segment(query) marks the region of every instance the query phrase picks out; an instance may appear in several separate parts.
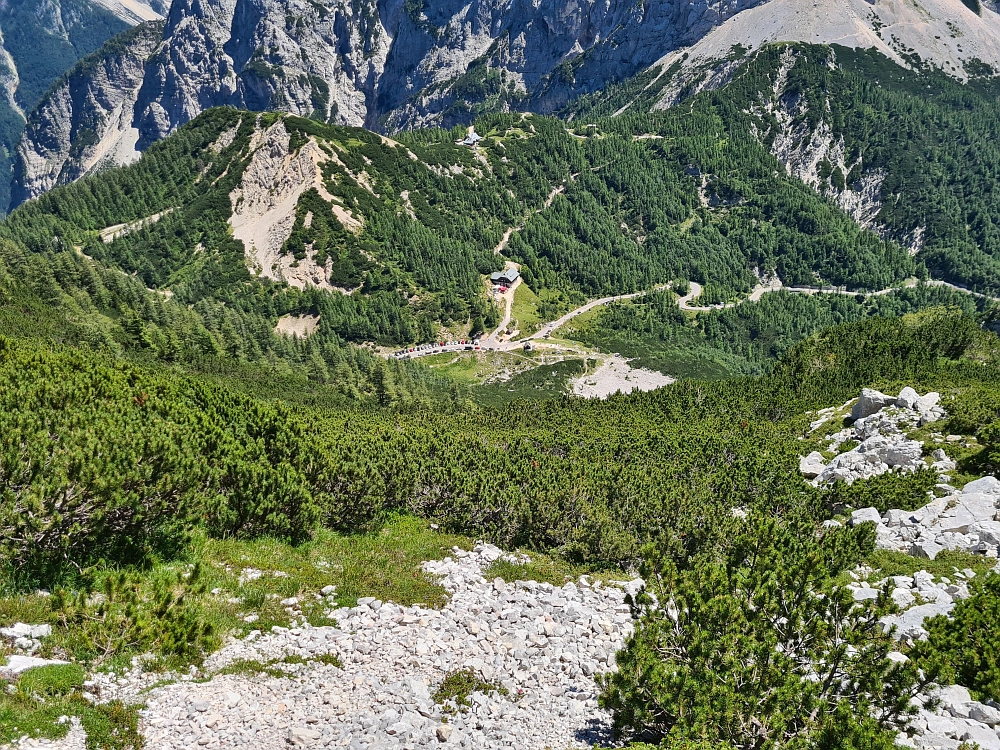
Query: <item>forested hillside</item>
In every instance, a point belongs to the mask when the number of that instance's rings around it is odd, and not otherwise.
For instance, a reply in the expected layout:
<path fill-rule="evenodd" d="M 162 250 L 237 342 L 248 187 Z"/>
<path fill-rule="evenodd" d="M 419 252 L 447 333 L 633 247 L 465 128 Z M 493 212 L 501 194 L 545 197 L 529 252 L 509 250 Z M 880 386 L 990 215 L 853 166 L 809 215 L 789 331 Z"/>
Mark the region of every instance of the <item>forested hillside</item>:
<path fill-rule="evenodd" d="M 828 283 L 875 290 L 925 272 L 898 246 L 860 230 L 845 214 L 797 181 L 777 175 L 775 158 L 753 141 L 730 136 L 718 114 L 667 115 L 637 122 L 619 120 L 574 132 L 555 119 L 506 115 L 485 117 L 475 125 L 486 138 L 476 150 L 453 144 L 465 131 L 421 131 L 392 142 L 364 131 L 326 126 L 306 120 L 215 109 L 151 149 L 137 165 L 100 174 L 52 192 L 14 212 L 0 232 L 23 248 L 75 247 L 89 257 L 136 275 L 150 288 L 172 293 L 174 300 L 195 306 L 213 299 L 250 311 L 320 313 L 322 335 L 391 344 L 431 339 L 440 323 L 481 329 L 496 320 L 496 309 L 485 300 L 482 274 L 501 269 L 505 257 L 521 263 L 525 280 L 534 287 L 596 296 L 639 290 L 678 278 L 706 284 L 705 303 L 748 292 L 762 275 L 777 273 L 790 284 Z M 712 178 L 704 187 L 687 173 L 694 157 Z M 268 233 L 288 217 L 291 228 Z"/>
<path fill-rule="evenodd" d="M 573 339 L 634 359 L 634 366 L 649 367 L 676 377 L 717 378 L 766 373 L 799 341 L 831 327 L 872 317 L 892 318 L 935 307 L 948 307 L 982 319 L 986 325 L 996 326 L 997 314 L 994 302 L 941 286 L 918 286 L 898 289 L 884 295 L 800 294 L 783 291 L 766 294 L 757 302 L 697 313 L 693 320 L 678 308 L 674 292 L 656 292 L 634 300 L 609 306 L 591 320 L 575 328 L 569 335 Z"/>
<path fill-rule="evenodd" d="M 679 64 L 667 71 L 655 69 L 629 83 L 579 101 L 564 114 L 591 122 L 624 109 L 619 118 L 629 122 L 644 121 L 643 112 L 652 110 L 657 119 L 663 107 L 716 114 L 733 133 L 762 142 L 784 165 L 787 170 L 851 213 L 860 223 L 907 246 L 934 276 L 982 291 L 997 291 L 997 225 L 1000 219 L 995 187 L 1000 158 L 993 135 L 998 123 L 997 84 L 985 69 L 976 71 L 965 85 L 916 59 L 916 70 L 902 68 L 874 51 L 804 45 L 771 45 L 748 54 L 746 49 L 734 49 L 728 59 L 686 68 Z M 690 156 L 698 164 L 700 154 Z"/>

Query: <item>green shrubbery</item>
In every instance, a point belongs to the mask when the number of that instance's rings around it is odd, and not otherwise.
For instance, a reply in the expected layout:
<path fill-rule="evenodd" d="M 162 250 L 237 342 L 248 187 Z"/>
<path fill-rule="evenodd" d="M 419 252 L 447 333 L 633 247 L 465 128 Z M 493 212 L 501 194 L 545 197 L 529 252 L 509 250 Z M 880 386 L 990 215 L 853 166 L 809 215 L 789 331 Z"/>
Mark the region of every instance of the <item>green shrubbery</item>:
<path fill-rule="evenodd" d="M 939 481 L 937 473 L 926 468 L 913 473 L 903 474 L 892 473 L 855 481 L 851 485 L 841 482 L 835 484 L 826 496 L 829 507 L 837 510 L 875 507 L 882 515 L 891 509 L 915 510 L 929 503 L 929 493 Z"/>
<path fill-rule="evenodd" d="M 495 693 L 505 697 L 510 693 L 503 685 L 482 680 L 473 669 L 455 670 L 448 672 L 432 696 L 432 699 L 440 705 L 452 700 L 458 707 L 469 707 L 469 695 L 475 692 L 480 692 L 486 694 Z"/>
<path fill-rule="evenodd" d="M 187 534 L 198 526 L 217 538 L 250 539 L 263 536 L 299 541 L 309 538 L 318 522 L 346 532 L 373 527 L 392 513 L 403 512 L 434 519 L 452 530 L 480 534 L 509 547 L 558 548 L 567 559 L 594 565 L 620 565 L 636 559 L 639 546 L 669 528 L 688 546 L 699 543 L 706 519 L 735 505 L 756 508 L 810 507 L 819 516 L 829 498 L 803 484 L 796 468 L 805 410 L 845 401 L 867 385 L 933 382 L 994 388 L 995 369 L 961 357 L 965 351 L 996 362 L 990 339 L 967 317 L 942 313 L 897 320 L 870 320 L 841 327 L 798 345 L 770 377 L 711 383 L 683 381 L 656 393 L 598 402 L 558 401 L 512 405 L 501 419 L 470 414 L 315 412 L 240 396 L 225 387 L 71 350 L 44 351 L 30 344 L 0 340 L 0 422 L 4 439 L 0 455 L 4 565 L 14 579 L 48 585 L 98 563 L 142 565 L 176 556 L 185 547 Z M 852 503 L 912 502 L 929 480 L 922 473 L 899 481 L 886 479 L 837 492 Z"/>
<path fill-rule="evenodd" d="M 118 700 L 93 706 L 81 693 L 85 671 L 77 664 L 36 667 L 25 672 L 5 691 L 0 692 L 0 742 L 15 742 L 25 736 L 35 739 L 63 737 L 66 733 L 69 725 L 60 721 L 60 717 L 75 715 L 80 717 L 87 733 L 87 750 L 142 750 L 144 741 L 138 730 L 137 707 L 124 705 Z"/>
<path fill-rule="evenodd" d="M 0 424 L 4 437 L 0 459 L 0 526 L 3 530 L 0 552 L 11 576 L 44 584 L 97 563 L 144 565 L 156 558 L 172 558 L 185 546 L 191 526 L 200 520 L 216 535 L 246 538 L 264 535 L 296 540 L 308 537 L 317 515 L 302 473 L 301 426 L 285 407 L 252 401 L 197 382 L 147 372 L 77 351 L 47 352 L 0 339 Z"/>
<path fill-rule="evenodd" d="M 730 522 L 720 548 L 708 548 L 691 558 L 675 558 L 658 548 L 648 549 L 642 571 L 646 586 L 632 605 L 637 628 L 618 656 L 618 671 L 602 676 L 601 704 L 613 712 L 617 732 L 667 744 L 702 741 L 738 749 L 893 747 L 895 733 L 914 711 L 907 702 L 921 688 L 914 665 L 899 665 L 886 658 L 896 643 L 882 631 L 878 618 L 892 607 L 885 595 L 871 606 L 856 606 L 849 590 L 832 587 L 831 580 L 839 571 L 857 564 L 875 546 L 871 529 L 819 531 L 812 521 L 755 517 Z"/>
<path fill-rule="evenodd" d="M 993 574 L 973 580 L 970 586 L 972 597 L 957 602 L 951 614 L 938 616 L 925 622 L 924 626 L 929 634 L 927 641 L 916 643 L 912 654 L 925 669 L 940 671 L 943 682 L 960 684 L 970 689 L 979 700 L 1000 701 L 1000 575 Z"/>

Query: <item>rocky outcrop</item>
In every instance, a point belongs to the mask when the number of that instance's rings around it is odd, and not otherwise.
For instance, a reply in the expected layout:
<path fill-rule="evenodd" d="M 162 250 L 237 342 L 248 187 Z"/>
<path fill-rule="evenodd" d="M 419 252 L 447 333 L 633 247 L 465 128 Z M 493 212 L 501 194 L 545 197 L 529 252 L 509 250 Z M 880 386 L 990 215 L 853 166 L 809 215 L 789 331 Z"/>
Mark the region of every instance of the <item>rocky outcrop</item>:
<path fill-rule="evenodd" d="M 98 53 L 83 60 L 53 88 L 29 117 L 25 133 L 18 147 L 11 204 L 15 206 L 60 184 L 65 184 L 105 165 L 129 164 L 140 156 L 136 146 L 139 134 L 132 124 L 133 111 L 143 76 L 145 59 L 154 51 L 162 33 L 163 23 L 153 22 L 135 28 L 122 35 L 106 53 Z"/>
<path fill-rule="evenodd" d="M 891 396 L 872 389 L 864 389 L 851 410 L 852 426 L 829 436 L 829 451 L 838 452 L 847 441 L 858 441 L 856 448 L 835 455 L 828 463 L 822 452 L 814 451 L 800 460 L 800 471 L 817 485 L 843 481 L 848 483 L 894 471 L 914 471 L 921 468 L 931 468 L 943 475 L 955 467 L 942 450 L 940 459 L 935 453 L 931 464 L 924 459 L 924 443 L 907 437 L 907 431 L 939 420 L 946 414 L 939 404 L 940 395 L 934 391 L 921 397 L 912 388 L 906 387 L 896 396 Z M 813 423 L 814 428 L 823 424 L 831 415 L 827 414 L 823 419 Z"/>
<path fill-rule="evenodd" d="M 293 228 L 298 201 L 307 189 L 315 188 L 325 200 L 335 204 L 336 199 L 326 191 L 320 166 L 329 158 L 312 139 L 294 153 L 290 149 L 290 136 L 281 121 L 264 130 L 257 130 L 250 145 L 252 155 L 243 175 L 241 184 L 231 195 L 233 213 L 229 222 L 235 238 L 244 244 L 248 267 L 258 276 L 286 283 L 300 289 L 310 286 L 332 290 L 329 280 L 331 260 L 324 267 L 315 261 L 314 253 L 299 261 L 283 250 Z"/>
<path fill-rule="evenodd" d="M 660 0 L 642 5 L 622 0 L 544 0 L 540 2 L 481 0 L 469 3 L 450 0 L 417 10 L 412 2 L 363 0 L 349 4 L 309 0 L 177 0 L 170 6 L 161 40 L 152 50 L 144 43 L 103 56 L 143 60 L 143 69 L 109 79 L 97 66 L 92 80 L 76 83 L 115 105 L 92 107 L 112 143 L 135 143 L 140 151 L 211 106 L 230 105 L 255 111 L 280 110 L 333 122 L 385 131 L 468 120 L 480 106 L 490 109 L 519 107 L 548 112 L 575 96 L 637 73 L 669 50 L 690 43 L 732 15 L 767 0 L 707 0 L 693 5 L 685 0 Z M 59 160 L 37 155 L 89 148 L 91 136 L 72 131 L 70 115 L 56 116 L 56 110 L 69 108 L 66 91 L 47 103 L 23 142 L 17 201 L 36 194 L 60 180 Z M 82 173 L 78 167 L 69 168 L 66 179 Z"/>
<path fill-rule="evenodd" d="M 1000 505 L 1000 482 L 994 477 L 989 476 L 966 484 L 963 489 L 935 499 L 916 511 L 890 510 L 883 516 L 875 512 L 875 517 L 865 519 L 877 522 L 878 544 L 881 548 L 911 553 L 915 556 L 933 560 L 943 550 L 954 549 L 996 557 L 1000 554 L 1000 522 L 997 518 Z"/>
<path fill-rule="evenodd" d="M 655 64 L 665 71 L 684 57 L 686 66 L 691 67 L 728 57 L 734 47 L 750 50 L 775 42 L 801 42 L 813 44 L 836 44 L 850 48 L 874 49 L 903 66 L 909 65 L 914 52 L 922 61 L 935 65 L 950 75 L 962 79 L 969 75 L 964 63 L 979 59 L 1000 72 L 1000 21 L 995 4 L 985 4 L 980 14 L 970 11 L 963 0 L 921 0 L 920 4 L 907 0 L 771 0 L 730 18 L 705 34 L 689 48 L 668 53 Z"/>

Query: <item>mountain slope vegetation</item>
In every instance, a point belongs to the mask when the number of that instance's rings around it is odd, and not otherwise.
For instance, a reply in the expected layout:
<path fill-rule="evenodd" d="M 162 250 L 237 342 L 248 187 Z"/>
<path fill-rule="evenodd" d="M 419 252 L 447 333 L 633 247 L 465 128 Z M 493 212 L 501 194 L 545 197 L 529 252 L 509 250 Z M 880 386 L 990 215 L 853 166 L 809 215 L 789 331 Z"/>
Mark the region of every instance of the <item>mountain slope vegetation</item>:
<path fill-rule="evenodd" d="M 974 77 L 964 84 L 917 60 L 915 69 L 906 69 L 875 52 L 823 46 L 774 44 L 752 52 L 736 47 L 727 58 L 655 69 L 627 85 L 607 90 L 599 96 L 582 99 L 564 114 L 591 122 L 620 111 L 618 120 L 641 121 L 650 110 L 655 118 L 665 108 L 718 113 L 727 126 L 759 141 L 780 160 L 785 169 L 849 212 L 858 223 L 906 246 L 937 277 L 984 292 L 997 292 L 997 201 L 994 195 L 1000 155 L 992 137 L 998 118 L 996 81 L 988 76 Z"/>
<path fill-rule="evenodd" d="M 496 321 L 497 311 L 486 299 L 481 275 L 502 268 L 504 258 L 520 262 L 525 279 L 536 287 L 595 296 L 635 291 L 683 277 L 707 285 L 707 302 L 749 291 L 757 281 L 751 269 L 799 284 L 830 283 L 877 290 L 925 273 L 899 246 L 862 231 L 842 212 L 797 181 L 776 173 L 777 161 L 763 147 L 728 130 L 715 113 L 673 114 L 637 123 L 615 122 L 577 133 L 555 119 L 514 115 L 492 115 L 476 123 L 486 140 L 475 150 L 454 144 L 460 132 L 418 131 L 393 142 L 368 132 L 275 115 L 260 116 L 222 109 L 211 111 L 152 149 L 134 166 L 103 173 L 49 193 L 10 215 L 0 233 L 23 247 L 77 247 L 85 255 L 139 277 L 147 285 L 192 306 L 211 299 L 253 310 L 271 299 L 285 312 L 321 314 L 321 330 L 348 340 L 392 344 L 431 340 L 438 324 L 482 327 Z M 703 185 L 686 173 L 695 153 L 705 171 L 719 176 Z M 654 129 L 655 138 L 639 137 L 627 124 Z"/>

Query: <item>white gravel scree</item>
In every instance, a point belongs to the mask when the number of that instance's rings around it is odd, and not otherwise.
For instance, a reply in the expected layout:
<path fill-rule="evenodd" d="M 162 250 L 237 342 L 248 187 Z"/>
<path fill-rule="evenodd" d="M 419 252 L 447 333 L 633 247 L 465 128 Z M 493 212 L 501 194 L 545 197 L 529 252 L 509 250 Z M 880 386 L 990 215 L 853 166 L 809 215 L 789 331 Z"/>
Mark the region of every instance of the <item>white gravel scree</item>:
<path fill-rule="evenodd" d="M 632 626 L 623 588 L 568 583 L 562 587 L 532 582 L 486 581 L 481 570 L 504 554 L 495 546 L 480 544 L 470 553 L 455 549 L 454 557 L 424 564 L 427 571 L 440 576 L 452 599 L 439 611 L 362 599 L 357 607 L 335 611 L 338 627 L 275 628 L 273 633 L 253 633 L 213 654 L 205 668 L 213 672 L 239 660 L 267 661 L 292 654 L 308 659 L 327 652 L 339 655 L 345 667 L 317 664 L 287 665 L 296 672 L 285 678 L 230 674 L 204 682 L 186 681 L 160 687 L 140 696 L 142 681 L 112 680 L 101 686 L 101 700 L 117 697 L 144 701 L 143 730 L 149 747 L 157 749 L 331 747 L 363 749 L 438 747 L 535 749 L 592 747 L 595 742 L 610 740 L 610 716 L 597 707 L 594 675 L 614 666 L 614 655 Z M 510 696 L 472 694 L 471 710 L 446 715 L 430 696 L 449 670 L 469 667 L 508 689 Z"/>

